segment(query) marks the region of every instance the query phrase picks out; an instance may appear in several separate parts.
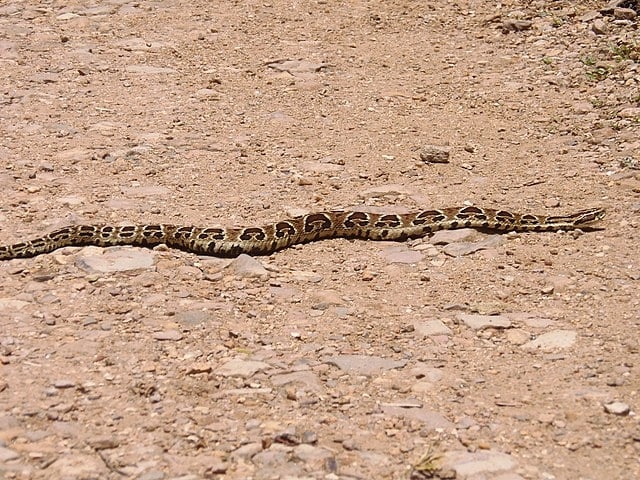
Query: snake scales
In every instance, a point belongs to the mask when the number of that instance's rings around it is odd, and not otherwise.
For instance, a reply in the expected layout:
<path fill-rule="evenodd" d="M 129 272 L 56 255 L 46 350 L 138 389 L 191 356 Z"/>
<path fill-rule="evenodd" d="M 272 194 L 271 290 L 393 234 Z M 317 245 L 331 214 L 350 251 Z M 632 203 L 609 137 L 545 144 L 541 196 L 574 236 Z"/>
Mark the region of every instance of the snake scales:
<path fill-rule="evenodd" d="M 311 213 L 259 227 L 233 228 L 180 226 L 167 224 L 118 226 L 106 225 L 75 225 L 62 228 L 35 239 L 11 245 L 0 246 L 0 260 L 32 257 L 64 247 L 93 245 L 103 247 L 121 245 L 152 247 L 159 244 L 199 254 L 227 257 L 233 257 L 243 253 L 253 255 L 266 255 L 293 245 L 331 238 L 353 238 L 374 240 L 403 241 L 407 239 L 421 237 L 438 230 L 465 228 L 502 232 L 515 231 L 519 232 L 568 230 L 589 227 L 604 217 L 605 211 L 600 208 L 587 209 L 572 214 L 556 216 L 521 214 L 503 210 L 466 206 L 428 210 L 404 214 L 380 214 L 355 211 L 332 211 Z"/>

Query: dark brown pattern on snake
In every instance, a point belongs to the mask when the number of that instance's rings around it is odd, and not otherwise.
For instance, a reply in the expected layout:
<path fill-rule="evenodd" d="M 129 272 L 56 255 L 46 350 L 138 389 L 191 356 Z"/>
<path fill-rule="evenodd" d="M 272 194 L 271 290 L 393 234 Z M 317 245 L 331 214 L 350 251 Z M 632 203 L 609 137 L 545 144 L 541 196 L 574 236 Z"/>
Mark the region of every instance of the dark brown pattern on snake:
<path fill-rule="evenodd" d="M 337 211 L 319 212 L 280 221 L 260 227 L 232 228 L 180 226 L 167 224 L 118 226 L 108 225 L 75 225 L 62 228 L 36 239 L 0 247 L 0 260 L 31 257 L 64 247 L 93 245 L 105 247 L 119 245 L 150 247 L 160 244 L 198 254 L 226 257 L 233 257 L 243 253 L 253 255 L 266 255 L 293 245 L 331 238 L 352 238 L 374 240 L 401 241 L 411 238 L 423 237 L 436 230 L 467 228 L 500 232 L 516 231 L 521 232 L 535 232 L 565 230 L 589 227 L 604 217 L 605 211 L 600 208 L 593 208 L 567 215 L 553 216 L 522 214 L 473 206 L 437 209 L 404 214 L 378 214 L 355 211 Z"/>

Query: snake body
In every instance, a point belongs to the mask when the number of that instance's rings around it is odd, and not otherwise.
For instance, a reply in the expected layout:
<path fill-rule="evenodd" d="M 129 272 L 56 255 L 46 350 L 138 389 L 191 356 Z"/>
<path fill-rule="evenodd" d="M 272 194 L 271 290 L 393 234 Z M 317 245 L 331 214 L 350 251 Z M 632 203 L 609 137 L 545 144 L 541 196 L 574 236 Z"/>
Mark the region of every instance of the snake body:
<path fill-rule="evenodd" d="M 258 227 L 233 228 L 184 226 L 165 224 L 151 224 L 116 226 L 110 225 L 72 225 L 54 231 L 39 238 L 0 247 L 0 260 L 34 257 L 63 247 L 91 245 L 105 247 L 119 245 L 129 245 L 150 248 L 160 244 L 198 254 L 222 257 L 234 257 L 242 253 L 252 255 L 267 255 L 293 245 L 333 238 L 347 238 L 392 241 L 403 241 L 407 239 L 422 237 L 438 230 L 466 228 L 499 232 L 536 232 L 566 230 L 589 227 L 604 217 L 605 211 L 600 208 L 586 209 L 572 214 L 556 216 L 514 213 L 510 211 L 469 206 L 428 210 L 403 214 L 381 214 L 356 211 L 332 211 L 311 213 Z"/>

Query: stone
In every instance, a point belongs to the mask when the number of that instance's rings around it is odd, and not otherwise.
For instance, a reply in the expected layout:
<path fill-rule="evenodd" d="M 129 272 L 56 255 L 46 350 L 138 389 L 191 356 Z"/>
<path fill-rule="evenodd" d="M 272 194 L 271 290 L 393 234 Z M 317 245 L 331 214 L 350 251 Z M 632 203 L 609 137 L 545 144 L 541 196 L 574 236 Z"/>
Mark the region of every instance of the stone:
<path fill-rule="evenodd" d="M 298 282 L 319 283 L 323 280 L 323 276 L 315 272 L 301 271 L 297 270 L 290 273 L 291 279 Z"/>
<path fill-rule="evenodd" d="M 139 248 L 121 247 L 113 247 L 105 249 L 101 249 L 98 247 L 88 247 L 83 249 L 82 253 L 77 258 L 75 263 L 78 268 L 90 273 L 108 273 L 147 269 L 153 266 L 155 257 L 153 253 L 147 250 Z M 90 252 L 96 252 L 96 254 L 88 253 Z"/>
<path fill-rule="evenodd" d="M 13 460 L 14 460 L 20 457 L 19 453 L 11 449 L 0 446 L 0 462 L 7 462 Z"/>
<path fill-rule="evenodd" d="M 631 409 L 629 405 L 625 403 L 621 402 L 613 402 L 604 405 L 605 412 L 616 415 L 623 416 L 629 415 Z"/>
<path fill-rule="evenodd" d="M 631 20 L 631 21 L 635 20 L 638 15 L 636 11 L 630 8 L 614 8 L 613 13 L 615 19 L 620 20 Z"/>
<path fill-rule="evenodd" d="M 465 450 L 446 451 L 441 460 L 441 466 L 454 469 L 459 478 L 495 478 L 494 474 L 489 477 L 489 474 L 511 470 L 517 466 L 517 461 L 510 455 L 500 452 L 488 450 L 481 450 L 474 452 L 469 452 Z"/>
<path fill-rule="evenodd" d="M 477 331 L 489 328 L 505 329 L 511 327 L 511 321 L 506 316 L 496 315 L 483 315 L 459 313 L 455 317 L 470 328 Z"/>
<path fill-rule="evenodd" d="M 424 258 L 423 254 L 417 251 L 409 249 L 404 243 L 399 245 L 396 245 L 386 248 L 381 252 L 386 261 L 390 263 L 405 264 L 415 264 L 420 262 Z"/>
<path fill-rule="evenodd" d="M 73 380 L 69 379 L 59 379 L 54 382 L 54 387 L 58 389 L 66 389 L 75 387 L 76 384 Z"/>
<path fill-rule="evenodd" d="M 88 149 L 81 147 L 77 147 L 70 149 L 61 151 L 55 154 L 54 158 L 57 164 L 75 164 L 81 161 L 85 160 L 90 159 L 92 155 L 92 151 Z"/>
<path fill-rule="evenodd" d="M 510 343 L 514 345 L 523 345 L 530 340 L 531 336 L 528 332 L 521 329 L 511 329 L 506 332 L 505 339 Z"/>
<path fill-rule="evenodd" d="M 451 329 L 444 324 L 441 320 L 431 320 L 423 322 L 416 322 L 414 325 L 416 334 L 425 337 L 437 335 L 446 335 L 448 336 L 453 335 Z"/>
<path fill-rule="evenodd" d="M 593 21 L 592 26 L 592 30 L 595 34 L 599 35 L 603 35 L 607 33 L 607 28 L 606 24 L 602 19 L 598 18 Z"/>
<path fill-rule="evenodd" d="M 494 248 L 502 244 L 505 240 L 500 235 L 490 235 L 486 239 L 476 242 L 468 242 L 452 243 L 445 246 L 442 250 L 445 254 L 454 257 L 459 257 L 471 254 L 481 250 L 485 250 L 490 248 Z"/>
<path fill-rule="evenodd" d="M 332 452 L 329 451 L 323 448 L 308 444 L 303 443 L 298 445 L 293 449 L 293 453 L 294 457 L 306 463 L 311 462 L 316 462 L 323 461 L 328 458 L 332 456 Z"/>
<path fill-rule="evenodd" d="M 611 0 L 611 1 L 607 3 L 607 5 L 600 9 L 600 13 L 605 14 L 612 14 L 615 8 L 620 8 L 629 1 L 627 0 Z"/>
<path fill-rule="evenodd" d="M 236 376 L 244 378 L 249 378 L 258 372 L 270 368 L 270 365 L 264 362 L 239 359 L 233 359 L 216 369 L 214 373 L 228 377 L 232 377 Z"/>
<path fill-rule="evenodd" d="M 447 244 L 461 242 L 478 233 L 476 230 L 468 228 L 462 228 L 464 229 L 448 230 L 441 230 L 434 233 L 429 240 L 430 243 L 434 245 L 445 245 Z"/>
<path fill-rule="evenodd" d="M 203 323 L 211 323 L 214 319 L 214 315 L 210 312 L 199 310 L 189 310 L 176 313 L 173 319 L 175 322 L 185 326 L 192 327 L 199 325 Z"/>
<path fill-rule="evenodd" d="M 152 338 L 156 340 L 165 341 L 177 341 L 182 340 L 183 336 L 179 331 L 172 329 L 152 333 Z"/>
<path fill-rule="evenodd" d="M 291 74 L 300 73 L 314 73 L 319 71 L 328 66 L 328 64 L 312 62 L 301 60 L 279 60 L 266 64 L 268 67 L 281 72 L 286 72 Z"/>
<path fill-rule="evenodd" d="M 387 196 L 410 195 L 414 192 L 407 187 L 402 185 L 394 184 L 388 184 L 376 186 L 366 190 L 360 194 L 361 197 L 368 198 L 378 198 Z"/>
<path fill-rule="evenodd" d="M 405 408 L 389 406 L 383 406 L 382 409 L 384 414 L 388 416 L 401 417 L 405 419 L 418 421 L 426 427 L 430 429 L 449 429 L 453 427 L 453 423 L 448 420 L 441 414 L 425 408 Z"/>
<path fill-rule="evenodd" d="M 501 26 L 503 33 L 514 32 L 519 32 L 531 29 L 532 25 L 532 21 L 524 20 L 510 19 L 503 21 Z"/>
<path fill-rule="evenodd" d="M 263 469 L 271 467 L 277 467 L 286 464 L 288 458 L 288 454 L 285 450 L 276 448 L 272 448 L 260 451 L 252 457 L 251 462 Z"/>
<path fill-rule="evenodd" d="M 257 454 L 262 451 L 262 444 L 255 442 L 245 444 L 239 447 L 230 454 L 230 459 L 242 459 L 249 460 Z"/>
<path fill-rule="evenodd" d="M 634 119 L 640 119 L 640 107 L 628 107 L 622 109 L 618 112 L 618 116 L 621 118 Z"/>
<path fill-rule="evenodd" d="M 237 276 L 245 278 L 256 278 L 265 279 L 269 277 L 269 273 L 259 261 L 249 255 L 241 254 L 230 262 L 227 268 L 233 272 Z"/>
<path fill-rule="evenodd" d="M 387 370 L 402 368 L 407 363 L 406 360 L 395 360 L 378 357 L 362 355 L 336 355 L 338 356 L 325 357 L 322 362 L 334 365 L 340 369 L 349 373 L 358 375 L 371 376 L 375 375 Z"/>
<path fill-rule="evenodd" d="M 318 376 L 313 371 L 300 371 L 275 375 L 271 376 L 271 381 L 274 386 L 278 386 L 299 385 L 312 391 L 318 392 L 319 393 L 324 391 L 323 385 Z"/>
<path fill-rule="evenodd" d="M 87 442 L 90 446 L 96 450 L 101 450 L 112 449 L 117 448 L 120 444 L 119 440 L 115 437 L 110 435 L 103 435 L 94 437 L 88 439 Z"/>
<path fill-rule="evenodd" d="M 106 478 L 110 473 L 107 467 L 99 456 L 95 455 L 76 453 L 70 453 L 59 456 L 47 469 L 49 478 L 66 478 L 73 479 Z"/>
<path fill-rule="evenodd" d="M 421 148 L 419 155 L 421 160 L 426 163 L 449 163 L 450 155 L 450 148 L 448 147 L 432 145 L 426 145 Z"/>
<path fill-rule="evenodd" d="M 340 293 L 334 290 L 315 290 L 312 295 L 311 302 L 312 308 L 316 310 L 326 310 L 330 307 L 335 306 L 342 306 L 345 302 L 342 297 Z"/>
<path fill-rule="evenodd" d="M 571 347 L 575 342 L 577 336 L 577 332 L 572 330 L 557 330 L 543 334 L 531 341 L 524 344 L 521 348 L 525 350 L 534 350 L 538 349 L 542 350 L 565 349 Z"/>
<path fill-rule="evenodd" d="M 0 312 L 10 312 L 20 310 L 29 304 L 29 302 L 13 298 L 0 298 Z"/>

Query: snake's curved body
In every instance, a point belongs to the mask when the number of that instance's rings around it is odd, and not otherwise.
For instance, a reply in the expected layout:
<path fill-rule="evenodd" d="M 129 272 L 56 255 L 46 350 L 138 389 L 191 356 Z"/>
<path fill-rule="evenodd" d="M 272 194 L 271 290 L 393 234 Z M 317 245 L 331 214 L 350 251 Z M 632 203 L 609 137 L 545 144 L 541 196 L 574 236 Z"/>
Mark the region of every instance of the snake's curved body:
<path fill-rule="evenodd" d="M 160 244 L 198 254 L 226 257 L 233 257 L 243 253 L 251 255 L 267 255 L 292 245 L 332 238 L 352 238 L 373 240 L 400 241 L 424 236 L 438 230 L 468 228 L 501 232 L 535 232 L 565 230 L 589 227 L 604 217 L 605 211 L 600 208 L 587 209 L 572 214 L 558 216 L 523 214 L 502 210 L 465 206 L 421 211 L 403 214 L 379 214 L 354 211 L 337 211 L 317 212 L 276 222 L 259 227 L 234 228 L 182 226 L 169 224 L 116 226 L 110 225 L 75 225 L 62 228 L 35 239 L 0 247 L 0 260 L 31 257 L 50 252 L 63 247 L 92 245 L 104 247 L 119 245 L 150 247 Z"/>

